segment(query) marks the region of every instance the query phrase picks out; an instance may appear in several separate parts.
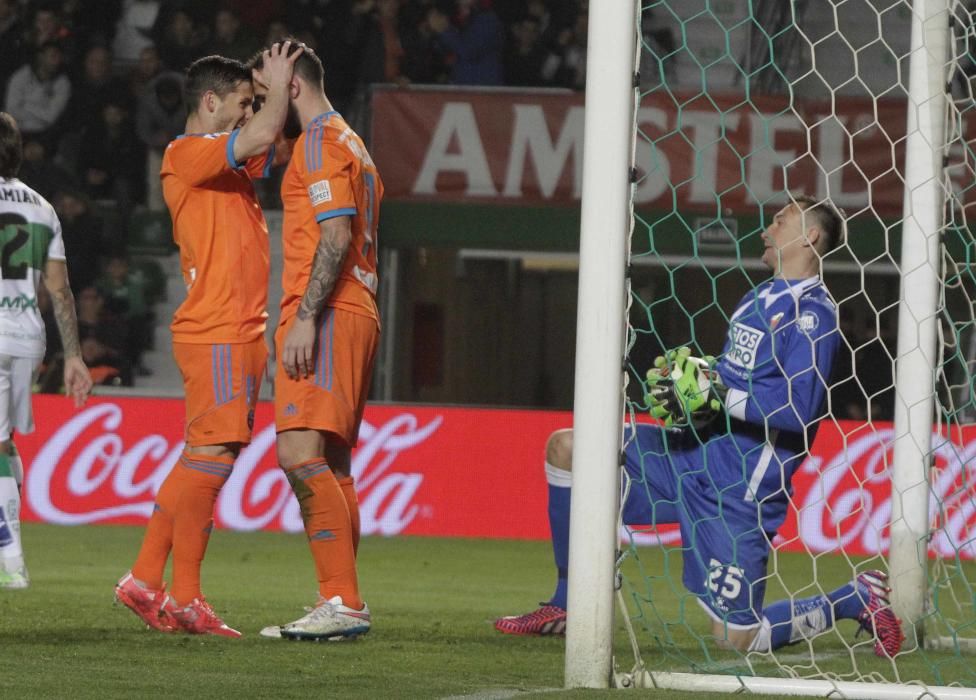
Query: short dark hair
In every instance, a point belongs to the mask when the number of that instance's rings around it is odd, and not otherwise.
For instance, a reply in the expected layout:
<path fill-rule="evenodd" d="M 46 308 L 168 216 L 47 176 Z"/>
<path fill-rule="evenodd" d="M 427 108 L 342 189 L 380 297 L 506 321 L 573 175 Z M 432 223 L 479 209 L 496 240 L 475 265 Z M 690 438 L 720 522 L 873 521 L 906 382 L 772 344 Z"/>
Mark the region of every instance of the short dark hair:
<path fill-rule="evenodd" d="M 234 59 L 213 55 L 197 59 L 187 69 L 184 87 L 184 99 L 188 115 L 194 113 L 198 108 L 200 99 L 206 92 L 211 91 L 221 98 L 233 91 L 238 84 L 245 81 L 250 82 L 251 76 L 249 68 L 239 61 Z"/>
<path fill-rule="evenodd" d="M 20 169 L 23 158 L 23 147 L 21 134 L 15 119 L 8 113 L 0 111 L 0 177 L 7 179 L 16 177 Z"/>
<path fill-rule="evenodd" d="M 845 217 L 843 210 L 839 209 L 828 199 L 820 200 L 810 195 L 802 194 L 791 195 L 791 199 L 804 214 L 813 214 L 816 225 L 824 235 L 824 241 L 820 251 L 822 255 L 828 253 L 845 243 Z"/>
<path fill-rule="evenodd" d="M 292 36 L 287 36 L 277 43 L 291 42 L 288 54 L 289 56 L 301 47 L 305 50 L 296 61 L 294 70 L 305 82 L 324 88 L 324 69 L 321 61 L 312 48 Z M 266 49 L 262 49 L 251 58 L 248 64 L 250 68 L 258 70 L 263 69 L 263 54 Z"/>

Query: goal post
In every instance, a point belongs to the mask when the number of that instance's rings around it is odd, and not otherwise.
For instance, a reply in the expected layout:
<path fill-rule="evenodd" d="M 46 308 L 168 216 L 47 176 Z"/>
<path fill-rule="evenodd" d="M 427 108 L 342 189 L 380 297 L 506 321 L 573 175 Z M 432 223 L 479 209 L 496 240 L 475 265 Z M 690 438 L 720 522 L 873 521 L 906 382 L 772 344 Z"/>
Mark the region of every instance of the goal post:
<path fill-rule="evenodd" d="M 589 38 L 585 103 L 580 258 L 578 298 L 574 410 L 573 491 L 571 514 L 565 681 L 566 687 L 606 688 L 610 682 L 614 617 L 613 588 L 619 490 L 618 470 L 622 436 L 626 286 L 625 279 L 632 225 L 631 204 L 631 167 L 634 135 L 636 22 L 639 5 L 633 0 L 615 0 L 609 3 L 592 2 L 589 7 Z"/>
<path fill-rule="evenodd" d="M 945 198 L 942 172 L 945 147 L 946 86 L 948 81 L 949 0 L 914 0 L 911 24 L 911 50 L 907 112 L 903 230 L 901 257 L 902 291 L 898 317 L 894 453 L 892 471 L 892 503 L 889 566 L 893 607 L 903 622 L 909 643 L 924 644 L 923 614 L 926 592 L 930 489 L 928 464 L 932 451 L 937 361 L 937 334 L 941 256 L 940 244 Z"/>

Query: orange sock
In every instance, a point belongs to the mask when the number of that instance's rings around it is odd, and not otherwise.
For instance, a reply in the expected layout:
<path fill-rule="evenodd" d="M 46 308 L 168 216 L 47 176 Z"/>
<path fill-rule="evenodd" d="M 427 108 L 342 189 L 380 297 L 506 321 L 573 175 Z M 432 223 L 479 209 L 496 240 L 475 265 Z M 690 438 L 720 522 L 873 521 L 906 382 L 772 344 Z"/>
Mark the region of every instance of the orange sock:
<path fill-rule="evenodd" d="M 298 499 L 319 582 L 319 594 L 327 599 L 337 595 L 341 595 L 344 605 L 359 610 L 363 605 L 359 593 L 350 516 L 343 491 L 325 460 L 318 458 L 286 468 L 285 472 Z"/>
<path fill-rule="evenodd" d="M 172 547 L 173 537 L 173 516 L 178 496 L 178 479 L 173 477 L 179 465 L 178 462 L 166 478 L 157 495 L 154 506 L 137 559 L 131 570 L 134 577 L 153 589 L 160 589 L 163 584 L 163 574 L 166 562 Z"/>
<path fill-rule="evenodd" d="M 173 581 L 171 595 L 178 604 L 185 605 L 202 596 L 200 585 L 200 570 L 213 525 L 213 511 L 220 490 L 231 473 L 234 459 L 228 456 L 191 455 L 185 451 L 169 478 L 175 480 L 178 496 L 173 515 Z"/>
<path fill-rule="evenodd" d="M 354 554 L 358 554 L 358 549 L 361 531 L 359 507 L 353 477 L 350 476 L 337 479 L 346 502 L 350 518 L 354 552 Z"/>

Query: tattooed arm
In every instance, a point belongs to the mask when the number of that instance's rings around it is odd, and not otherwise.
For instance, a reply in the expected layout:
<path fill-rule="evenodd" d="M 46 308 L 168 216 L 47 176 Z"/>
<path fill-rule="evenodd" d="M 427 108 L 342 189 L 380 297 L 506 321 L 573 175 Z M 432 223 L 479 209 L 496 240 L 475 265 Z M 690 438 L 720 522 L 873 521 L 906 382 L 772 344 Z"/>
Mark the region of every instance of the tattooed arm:
<path fill-rule="evenodd" d="M 317 333 L 317 322 L 335 286 L 347 254 L 351 239 L 351 220 L 349 216 L 339 216 L 320 222 L 320 240 L 314 256 L 309 280 L 294 321 L 286 336 L 282 352 L 283 367 L 290 378 L 307 377 L 314 372 L 314 349 Z"/>
<path fill-rule="evenodd" d="M 59 260 L 47 260 L 44 272 L 44 283 L 50 294 L 54 313 L 64 352 L 64 382 L 66 391 L 74 400 L 76 408 L 84 404 L 92 388 L 92 382 L 89 372 L 82 359 L 78 331 L 77 319 L 73 295 L 70 288 L 66 262 Z"/>

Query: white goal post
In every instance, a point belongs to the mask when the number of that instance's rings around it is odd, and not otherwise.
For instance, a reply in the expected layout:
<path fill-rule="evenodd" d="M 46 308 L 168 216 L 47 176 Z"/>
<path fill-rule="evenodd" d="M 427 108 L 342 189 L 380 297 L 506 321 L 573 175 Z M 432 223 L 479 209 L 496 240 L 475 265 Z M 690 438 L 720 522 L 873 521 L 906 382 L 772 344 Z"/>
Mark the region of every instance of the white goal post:
<path fill-rule="evenodd" d="M 929 460 L 931 456 L 937 350 L 938 300 L 940 264 L 940 234 L 943 223 L 943 167 L 946 96 L 949 26 L 948 0 L 914 0 L 913 8 L 907 118 L 903 234 L 901 255 L 902 285 L 899 308 L 896 376 L 895 433 L 892 493 L 891 536 L 889 564 L 893 608 L 904 624 L 908 643 L 924 643 L 923 611 L 926 594 L 926 566 L 929 525 Z"/>
<path fill-rule="evenodd" d="M 573 492 L 570 527 L 570 556 L 565 677 L 567 687 L 607 688 L 611 674 L 614 616 L 613 589 L 619 491 L 619 461 L 622 433 L 626 290 L 624 285 L 632 226 L 630 179 L 634 137 L 636 24 L 640 5 L 632 0 L 590 3 L 585 115 L 574 409 Z"/>

